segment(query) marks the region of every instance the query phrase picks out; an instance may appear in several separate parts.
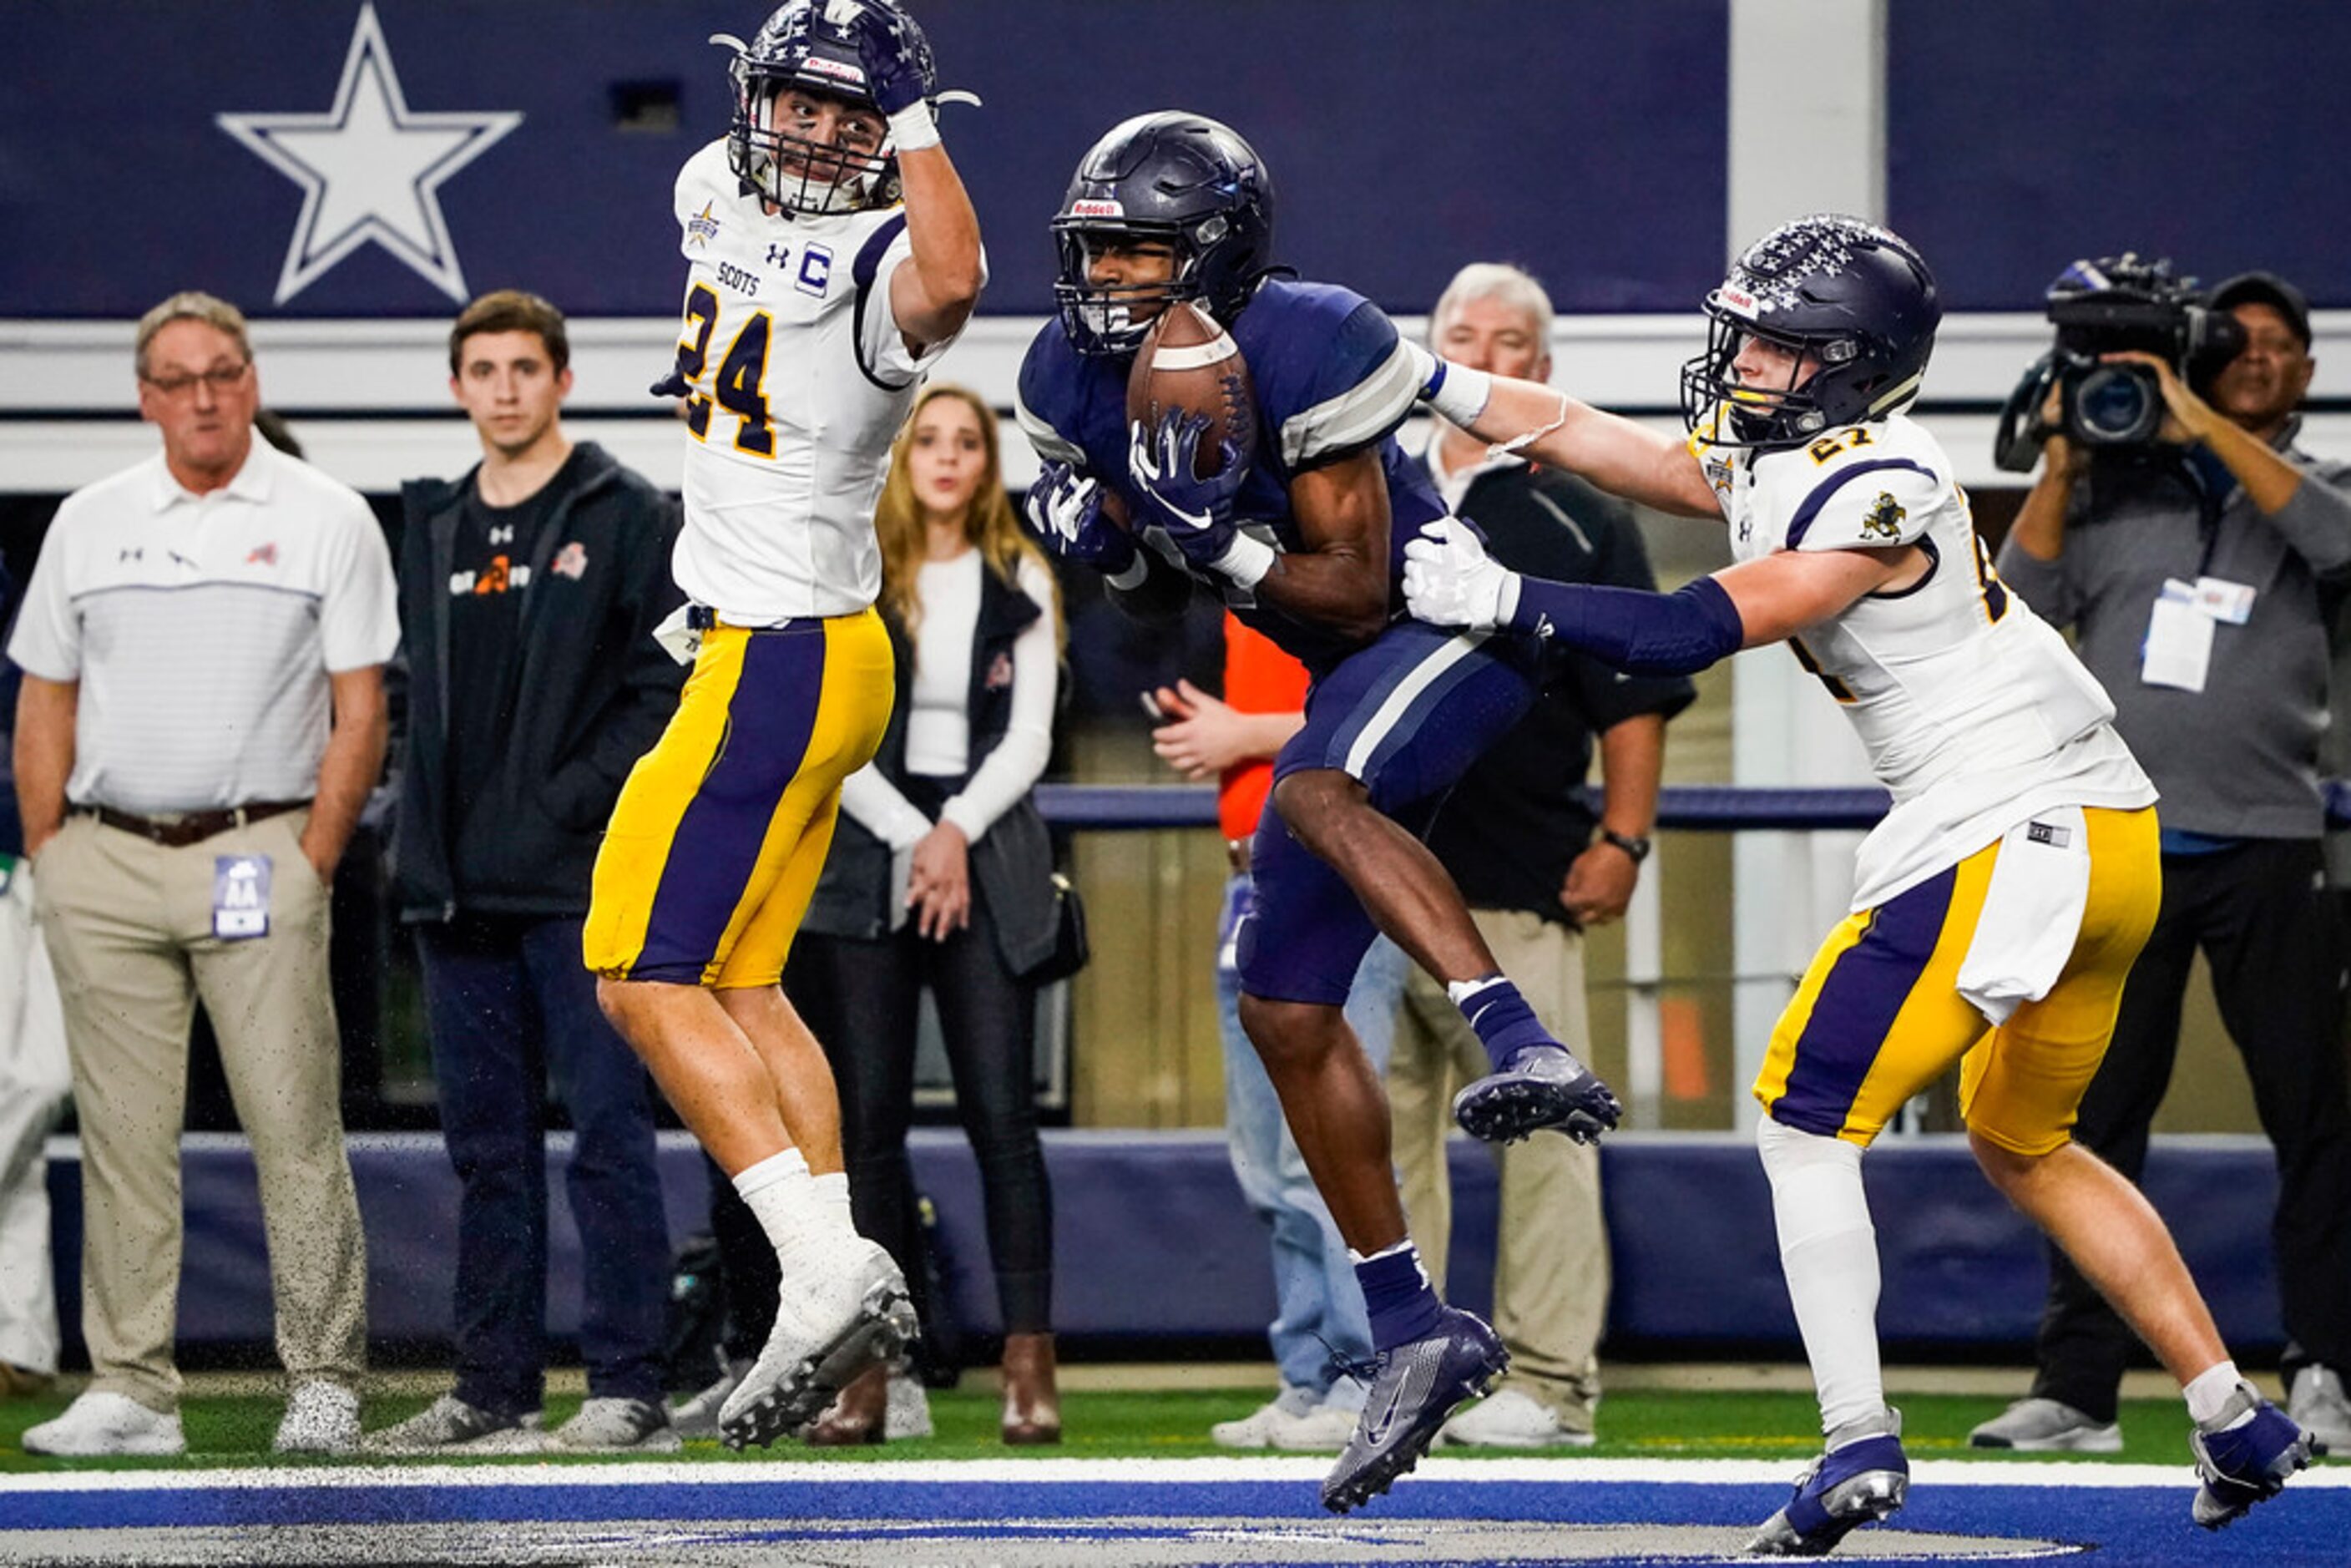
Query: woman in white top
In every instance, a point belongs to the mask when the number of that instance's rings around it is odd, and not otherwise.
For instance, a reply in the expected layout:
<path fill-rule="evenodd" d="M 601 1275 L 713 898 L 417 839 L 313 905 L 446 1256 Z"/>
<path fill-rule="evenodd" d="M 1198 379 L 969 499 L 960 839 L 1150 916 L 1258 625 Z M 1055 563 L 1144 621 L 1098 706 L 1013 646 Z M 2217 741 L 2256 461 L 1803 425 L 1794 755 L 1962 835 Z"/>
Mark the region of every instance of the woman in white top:
<path fill-rule="evenodd" d="M 841 1092 L 853 1219 L 859 1230 L 887 1247 L 904 1268 L 926 1322 L 916 1201 L 904 1145 L 912 1113 L 919 993 L 927 987 L 936 1002 L 961 1119 L 978 1161 L 991 1253 L 1006 1331 L 1004 1437 L 1008 1443 L 1060 1440 L 1050 1324 L 1051 1211 L 1033 1099 L 1034 983 L 1023 979 L 1051 954 L 1054 926 L 1051 848 L 1029 795 L 1049 758 L 1058 685 L 1061 622 L 1053 577 L 1041 553 L 1019 528 L 1000 481 L 996 422 L 986 403 L 961 388 L 937 384 L 924 392 L 898 441 L 874 521 L 884 560 L 881 606 L 898 652 L 896 711 L 875 760 L 843 784 L 841 822 L 786 981 L 795 999 L 819 1014 Z M 872 1375 L 851 1385 L 810 1434 L 819 1444 L 884 1440 L 885 1381 Z"/>

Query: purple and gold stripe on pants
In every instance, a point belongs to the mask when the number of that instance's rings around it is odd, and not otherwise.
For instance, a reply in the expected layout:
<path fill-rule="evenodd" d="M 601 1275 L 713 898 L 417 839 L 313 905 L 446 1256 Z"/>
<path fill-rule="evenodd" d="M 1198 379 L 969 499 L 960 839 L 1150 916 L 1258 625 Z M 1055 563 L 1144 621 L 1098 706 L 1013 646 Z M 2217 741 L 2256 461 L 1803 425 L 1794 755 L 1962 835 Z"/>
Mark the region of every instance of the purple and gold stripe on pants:
<path fill-rule="evenodd" d="M 2046 997 L 2022 1005 L 1996 1030 L 1958 990 L 1959 973 L 1976 936 L 2001 844 L 1997 841 L 1875 908 L 1848 916 L 1824 941 L 1778 1025 L 1752 1091 L 1767 1113 L 1785 1126 L 1867 1145 L 1902 1104 L 1963 1060 L 1960 1103 L 1970 1129 L 2018 1154 L 2044 1155 L 2067 1141 L 2080 1101 L 2111 1039 L 2123 984 L 2150 930 L 2162 892 L 2156 813 L 2152 810 L 2085 810 L 2091 867 L 2087 904 L 2065 967 Z"/>
<path fill-rule="evenodd" d="M 841 781 L 871 759 L 886 726 L 893 696 L 892 651 L 878 615 L 870 610 L 855 615 L 799 621 L 756 632 L 724 625 L 707 631 L 677 710 L 660 741 L 635 765 L 616 805 L 596 867 L 583 946 L 587 967 L 605 977 L 732 988 L 776 984 L 831 845 Z"/>

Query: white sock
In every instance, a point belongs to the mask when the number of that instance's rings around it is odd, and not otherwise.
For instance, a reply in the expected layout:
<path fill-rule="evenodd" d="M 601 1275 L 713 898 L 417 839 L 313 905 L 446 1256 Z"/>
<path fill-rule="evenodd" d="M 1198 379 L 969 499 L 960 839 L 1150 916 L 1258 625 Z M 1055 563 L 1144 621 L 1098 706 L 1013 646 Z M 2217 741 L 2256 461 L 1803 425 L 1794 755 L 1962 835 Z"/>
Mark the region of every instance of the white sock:
<path fill-rule="evenodd" d="M 2210 1423 L 2219 1419 L 2242 1380 L 2241 1374 L 2232 1360 L 2224 1360 L 2190 1380 L 2184 1387 L 2183 1394 L 2193 1422 L 2201 1429 L 2211 1430 Z M 2248 1408 L 2231 1427 L 2250 1419 L 2255 1412 Z"/>
<path fill-rule="evenodd" d="M 1771 1186 L 1784 1275 L 1816 1384 L 1824 1434 L 1885 1411 L 1885 1398 L 1875 1319 L 1880 1291 L 1879 1261 L 1861 1176 L 1862 1146 L 1836 1138 L 1811 1134 L 1766 1119 L 1757 1132 L 1759 1149 Z"/>
<path fill-rule="evenodd" d="M 806 1237 L 820 1224 L 819 1196 L 802 1154 L 796 1148 L 789 1148 L 747 1167 L 733 1178 L 735 1187 L 780 1255 Z"/>
<path fill-rule="evenodd" d="M 845 1172 L 836 1172 L 811 1177 L 817 1199 L 816 1212 L 828 1232 L 841 1239 L 853 1238 L 856 1233 L 852 1215 L 849 1182 Z"/>

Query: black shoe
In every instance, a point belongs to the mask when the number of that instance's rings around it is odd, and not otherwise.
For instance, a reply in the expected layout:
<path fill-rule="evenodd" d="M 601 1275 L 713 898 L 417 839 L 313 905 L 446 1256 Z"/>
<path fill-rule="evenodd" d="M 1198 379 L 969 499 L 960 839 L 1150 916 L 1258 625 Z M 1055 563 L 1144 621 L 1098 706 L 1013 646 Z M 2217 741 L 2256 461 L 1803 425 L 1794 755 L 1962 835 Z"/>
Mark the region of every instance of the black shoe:
<path fill-rule="evenodd" d="M 1576 1142 L 1589 1144 L 1617 1124 L 1622 1107 L 1610 1089 L 1562 1045 L 1539 1044 L 1521 1048 L 1509 1058 L 1500 1070 L 1463 1088 L 1452 1104 L 1457 1124 L 1474 1136 L 1489 1142 L 1516 1142 L 1543 1128 L 1556 1128 Z"/>
<path fill-rule="evenodd" d="M 1385 1490 L 1426 1453 L 1452 1410 L 1467 1399 L 1480 1396 L 1508 1367 L 1510 1356 L 1490 1327 L 1474 1314 L 1447 1306 L 1432 1333 L 1379 1353 L 1372 1363 L 1372 1379 L 1364 1411 L 1346 1447 L 1322 1489 L 1322 1504 L 1332 1512 L 1347 1512 Z"/>

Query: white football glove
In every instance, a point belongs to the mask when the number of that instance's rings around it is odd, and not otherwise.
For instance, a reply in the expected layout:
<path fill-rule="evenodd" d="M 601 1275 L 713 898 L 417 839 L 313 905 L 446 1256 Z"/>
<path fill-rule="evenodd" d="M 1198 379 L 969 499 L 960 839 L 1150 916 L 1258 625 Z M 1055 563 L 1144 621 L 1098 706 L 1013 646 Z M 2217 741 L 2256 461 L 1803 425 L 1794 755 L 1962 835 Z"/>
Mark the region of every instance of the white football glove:
<path fill-rule="evenodd" d="M 1402 584 L 1407 605 L 1414 617 L 1437 625 L 1487 630 L 1508 624 L 1518 605 L 1520 576 L 1491 559 L 1476 531 L 1450 514 L 1424 526 L 1419 536 L 1407 542 Z"/>

